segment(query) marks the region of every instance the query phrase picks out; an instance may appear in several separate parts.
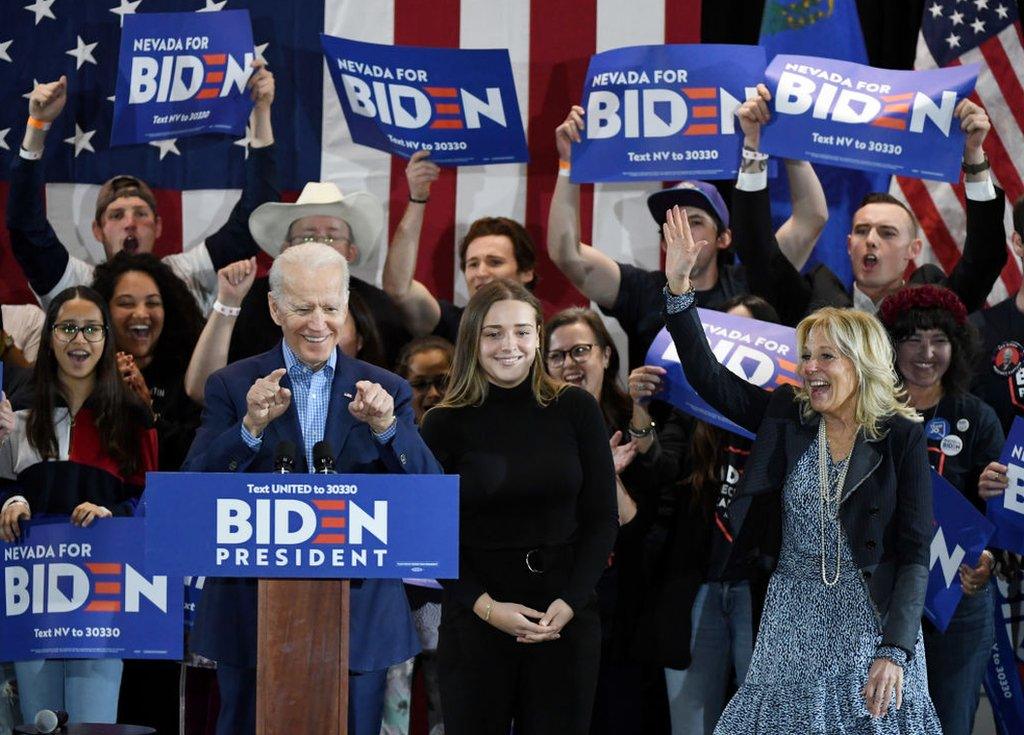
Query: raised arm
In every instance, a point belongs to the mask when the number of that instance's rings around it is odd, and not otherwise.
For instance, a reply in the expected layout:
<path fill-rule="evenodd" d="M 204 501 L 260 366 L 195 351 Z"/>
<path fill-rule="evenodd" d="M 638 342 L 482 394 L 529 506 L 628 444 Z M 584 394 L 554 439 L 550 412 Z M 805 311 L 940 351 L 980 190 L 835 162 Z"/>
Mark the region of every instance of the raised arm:
<path fill-rule="evenodd" d="M 441 309 L 437 300 L 423 284 L 414 279 L 420 239 L 431 184 L 440 176 L 440 168 L 428 159 L 430 151 L 417 151 L 410 159 L 406 167 L 406 177 L 409 188 L 409 200 L 389 246 L 382 277 L 383 289 L 397 306 L 407 329 L 415 337 L 428 335 L 436 328 L 441 317 Z"/>
<path fill-rule="evenodd" d="M 252 257 L 226 266 L 218 271 L 218 288 L 217 301 L 196 344 L 184 378 L 186 394 L 197 404 L 202 405 L 204 401 L 204 392 L 207 380 L 212 373 L 227 365 L 230 342 L 242 301 L 252 286 L 257 271 L 256 258 Z"/>
<path fill-rule="evenodd" d="M 250 234 L 248 220 L 253 211 L 263 203 L 280 200 L 280 193 L 271 114 L 275 93 L 275 77 L 260 59 L 253 62 L 254 71 L 247 84 L 254 106 L 250 116 L 250 135 L 249 150 L 245 164 L 245 181 L 240 198 L 233 208 L 226 223 L 216 232 L 206 238 L 205 244 L 214 272 L 233 262 L 246 259 L 258 253 L 258 246 Z M 214 290 L 214 283 L 206 283 L 203 290 Z"/>
<path fill-rule="evenodd" d="M 760 127 L 770 120 L 770 93 L 765 85 L 758 85 L 758 95 L 746 101 L 736 112 L 744 136 L 742 164 L 732 202 L 731 223 L 735 247 L 744 266 L 751 292 L 769 301 L 777 310 L 783 323 L 793 325 L 805 314 L 811 298 L 811 286 L 781 249 L 771 229 L 771 209 L 767 183 L 766 161 L 759 151 Z M 795 226 L 796 230 L 807 230 L 807 226 Z"/>
<path fill-rule="evenodd" d="M 992 124 L 983 108 L 966 99 L 958 104 L 955 112 L 966 135 L 963 162 L 969 172 L 965 173 L 965 185 L 967 201 L 966 236 L 961 257 L 948 277 L 948 287 L 961 298 L 969 313 L 982 308 L 1008 257 L 1004 222 L 1005 206 L 1005 194 L 993 185 L 983 143 Z"/>
<path fill-rule="evenodd" d="M 754 433 L 758 430 L 768 405 L 770 393 L 749 383 L 721 365 L 710 349 L 698 313 L 694 307 L 693 292 L 689 277 L 697 258 L 701 244 L 693 241 L 685 214 L 677 206 L 668 212 L 663 231 L 666 248 L 665 272 L 670 296 L 666 309 L 666 326 L 674 341 L 686 378 L 698 395 L 735 423 Z M 682 299 L 681 309 L 676 309 L 672 301 Z"/>
<path fill-rule="evenodd" d="M 63 110 L 67 99 L 67 78 L 63 75 L 58 81 L 36 85 L 29 96 L 29 119 L 18 155 L 13 155 L 10 173 L 10 188 L 6 212 L 7 226 L 10 232 L 12 251 L 35 293 L 43 298 L 60 284 L 71 285 L 69 279 L 80 277 L 80 283 L 92 280 L 90 270 L 80 261 L 72 261 L 47 220 L 43 193 L 45 184 L 42 157 L 49 128 Z M 78 264 L 85 267 L 82 273 L 67 273 L 75 270 Z"/>
<path fill-rule="evenodd" d="M 587 297 L 606 309 L 611 309 L 615 304 L 620 284 L 620 270 L 616 262 L 596 249 L 580 241 L 579 209 L 579 186 L 570 182 L 568 166 L 571 162 L 571 143 L 581 141 L 580 132 L 584 127 L 583 117 L 585 113 L 582 107 L 573 106 L 564 122 L 556 128 L 555 137 L 560 163 L 560 168 L 553 194 L 548 218 L 547 243 L 549 257 L 570 282 Z"/>
<path fill-rule="evenodd" d="M 801 270 L 810 256 L 828 220 L 828 206 L 822 186 L 811 164 L 806 161 L 785 160 L 785 165 L 789 183 L 792 214 L 779 228 L 775 234 L 779 248 L 796 270 Z"/>

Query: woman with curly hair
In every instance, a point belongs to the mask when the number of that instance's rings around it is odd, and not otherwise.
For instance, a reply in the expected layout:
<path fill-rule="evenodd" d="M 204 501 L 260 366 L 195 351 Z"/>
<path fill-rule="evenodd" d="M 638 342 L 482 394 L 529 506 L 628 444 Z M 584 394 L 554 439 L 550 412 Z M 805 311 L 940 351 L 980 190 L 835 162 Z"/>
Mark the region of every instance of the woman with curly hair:
<path fill-rule="evenodd" d="M 178 471 L 199 425 L 200 409 L 185 394 L 183 376 L 204 323 L 200 311 L 188 289 L 166 264 L 150 254 L 122 252 L 95 268 L 93 286 L 108 303 L 111 316 L 111 335 L 116 346 L 119 371 L 126 382 L 153 411 L 160 444 L 160 470 Z"/>
<path fill-rule="evenodd" d="M 968 392 L 978 339 L 961 301 L 952 291 L 931 284 L 902 289 L 884 300 L 878 312 L 896 348 L 896 366 L 908 394 L 908 402 L 924 416 L 929 461 L 933 470 L 944 477 L 984 514 L 986 499 L 1001 493 L 1007 486 L 1006 467 L 996 462 L 1005 439 L 994 409 Z M 996 558 L 986 549 L 975 566 L 961 565 L 959 582 L 964 594 L 945 632 L 941 632 L 927 619 L 923 624 L 929 686 L 945 735 L 970 735 L 979 701 L 978 693 L 994 639 L 993 602 L 990 578 Z"/>

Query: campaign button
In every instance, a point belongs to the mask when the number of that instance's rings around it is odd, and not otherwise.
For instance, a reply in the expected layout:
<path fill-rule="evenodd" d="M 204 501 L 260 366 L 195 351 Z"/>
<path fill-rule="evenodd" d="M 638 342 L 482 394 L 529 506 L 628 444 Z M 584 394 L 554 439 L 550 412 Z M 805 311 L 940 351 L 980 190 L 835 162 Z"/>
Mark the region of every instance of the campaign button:
<path fill-rule="evenodd" d="M 951 434 L 942 439 L 940 446 L 942 453 L 948 456 L 954 456 L 960 453 L 963 448 L 963 442 L 961 438 L 955 434 Z"/>
<path fill-rule="evenodd" d="M 970 426 L 969 420 L 965 418 L 962 418 L 957 421 L 956 427 L 958 431 L 963 432 L 967 431 Z"/>
<path fill-rule="evenodd" d="M 934 441 L 940 441 L 948 435 L 950 429 L 949 424 L 944 418 L 934 418 L 927 423 L 926 430 L 927 439 Z"/>

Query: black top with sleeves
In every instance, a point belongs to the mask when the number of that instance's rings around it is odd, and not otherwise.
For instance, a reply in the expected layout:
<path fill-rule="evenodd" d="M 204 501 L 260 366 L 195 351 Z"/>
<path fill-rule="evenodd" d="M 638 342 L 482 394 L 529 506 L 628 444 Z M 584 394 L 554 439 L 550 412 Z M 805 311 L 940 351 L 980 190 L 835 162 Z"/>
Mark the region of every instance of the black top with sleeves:
<path fill-rule="evenodd" d="M 896 415 L 883 421 L 884 436 L 874 441 L 857 436 L 839 508 L 839 518 L 857 566 L 881 619 L 882 646 L 897 646 L 913 656 L 927 587 L 933 515 L 931 481 L 922 425 Z M 729 512 L 734 539 L 731 560 L 750 558 L 751 563 L 773 570 L 782 545 L 782 487 L 798 460 L 817 438 L 819 417 L 804 418 L 791 386 L 783 386 L 770 393 L 743 380 L 718 363 L 709 347 L 696 309 L 665 315 L 674 343 L 688 348 L 678 350 L 688 380 L 699 395 L 729 418 L 757 435 Z"/>
<path fill-rule="evenodd" d="M 455 600 L 469 609 L 481 594 L 494 590 L 494 581 L 476 560 L 483 552 L 554 547 L 571 544 L 573 561 L 565 587 L 547 602 L 559 597 L 576 611 L 591 598 L 617 534 L 614 466 L 604 423 L 597 403 L 585 390 L 570 386 L 544 408 L 535 401 L 529 378 L 511 390 L 491 385 L 481 406 L 431 409 L 422 420 L 421 435 L 447 473 L 460 475 L 460 579 L 443 583 Z"/>

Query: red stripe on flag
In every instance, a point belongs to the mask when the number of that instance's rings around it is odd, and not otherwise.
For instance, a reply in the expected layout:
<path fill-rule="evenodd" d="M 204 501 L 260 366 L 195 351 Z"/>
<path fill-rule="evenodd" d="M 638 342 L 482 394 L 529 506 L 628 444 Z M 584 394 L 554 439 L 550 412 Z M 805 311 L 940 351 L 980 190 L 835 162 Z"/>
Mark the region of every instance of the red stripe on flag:
<path fill-rule="evenodd" d="M 1018 259 L 1011 251 L 1010 256 L 1005 264 L 1000 276 L 1008 293 L 1012 295 L 1019 290 L 1022 282 L 1022 275 Z"/>
<path fill-rule="evenodd" d="M 0 279 L 0 303 L 9 305 L 27 303 L 36 303 L 35 298 L 11 250 L 9 233 L 5 226 L 0 226 L 0 271 L 3 275 Z M 3 179 L 0 183 L 0 221 L 6 221 L 6 208 L 8 200 L 9 185 L 7 181 Z"/>
<path fill-rule="evenodd" d="M 415 275 L 436 297 L 449 299 L 453 296 L 456 184 L 456 168 L 443 168 L 439 179 L 431 185 L 429 204 L 421 235 Z M 438 0 L 428 3 L 417 0 L 394 0 L 394 45 L 416 45 L 454 48 L 459 46 L 460 0 Z M 408 197 L 408 186 L 405 176 L 406 160 L 392 155 L 390 171 L 389 241 L 402 217 Z"/>
<path fill-rule="evenodd" d="M 589 57 L 594 53 L 596 34 L 596 0 L 585 0 L 569 3 L 553 3 L 540 0 L 530 0 L 529 83 L 529 118 L 527 134 L 530 160 L 527 166 L 526 224 L 538 249 L 536 271 L 539 281 L 537 293 L 549 310 L 584 304 L 585 300 L 548 259 L 546 243 L 546 223 L 558 168 L 553 135 L 555 129 L 564 119 L 571 105 L 580 103 Z M 583 186 L 580 193 L 581 240 L 591 242 L 593 209 L 592 186 Z"/>
<path fill-rule="evenodd" d="M 994 36 L 978 47 L 984 58 L 1003 95 L 1006 104 L 1016 120 L 1019 127 L 1024 131 L 1024 91 L 998 36 Z"/>
<path fill-rule="evenodd" d="M 929 242 L 944 271 L 948 274 L 955 265 L 960 256 L 960 250 L 950 233 L 944 220 L 922 180 L 901 177 L 896 178 L 909 204 L 917 216 L 921 226 L 927 234 Z"/>
<path fill-rule="evenodd" d="M 154 246 L 154 255 L 160 257 L 181 252 L 183 240 L 182 219 L 182 202 L 180 190 L 154 189 L 153 192 L 156 199 L 158 214 L 161 221 L 161 233 Z"/>
<path fill-rule="evenodd" d="M 665 0 L 665 43 L 671 44 L 688 43 L 701 43 L 701 7 L 702 3 L 697 0 Z"/>

